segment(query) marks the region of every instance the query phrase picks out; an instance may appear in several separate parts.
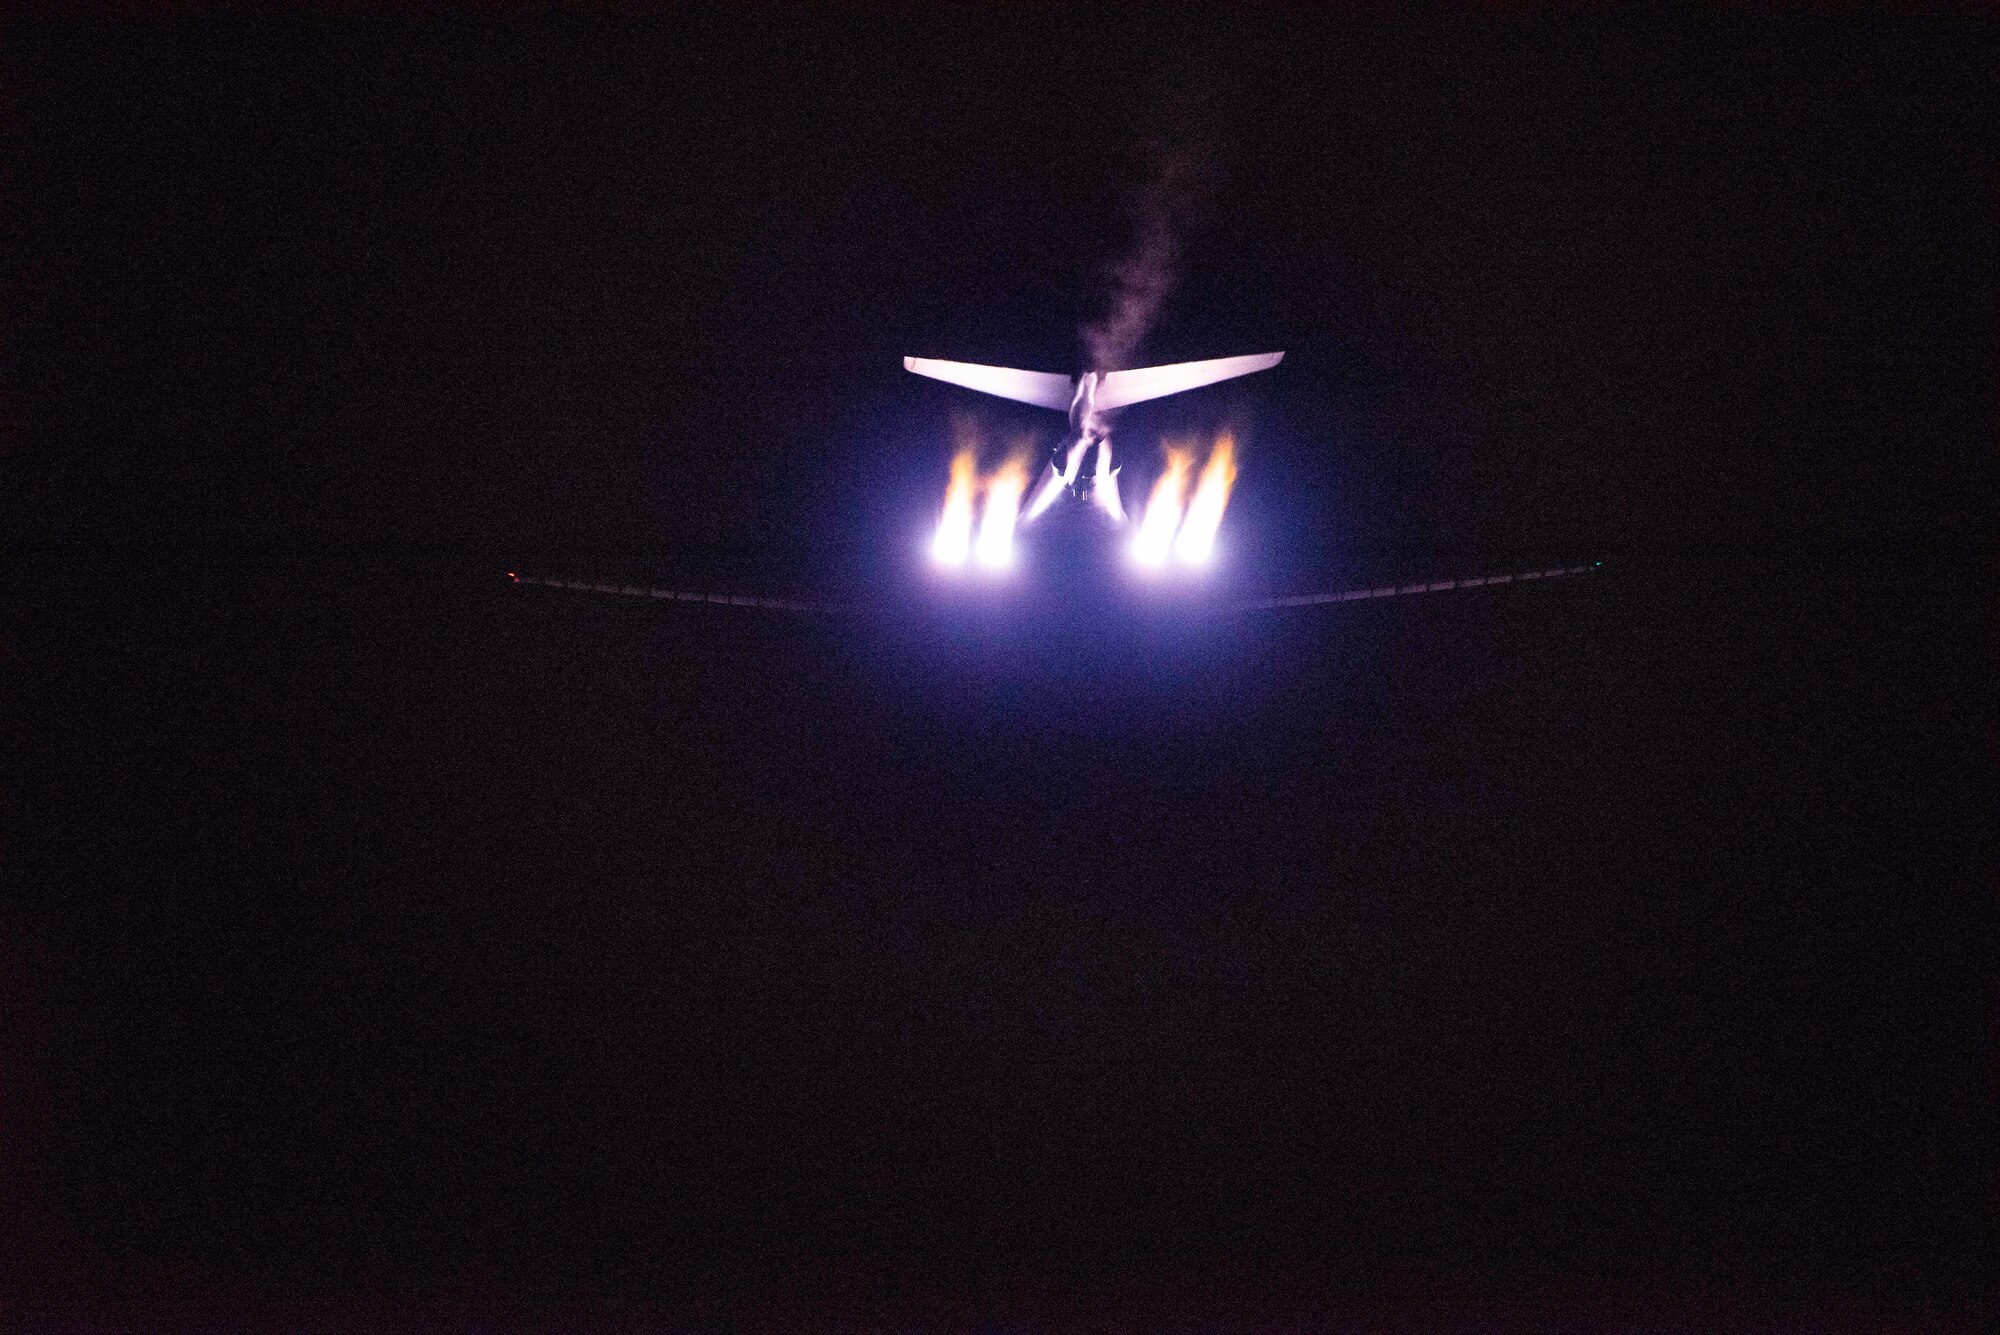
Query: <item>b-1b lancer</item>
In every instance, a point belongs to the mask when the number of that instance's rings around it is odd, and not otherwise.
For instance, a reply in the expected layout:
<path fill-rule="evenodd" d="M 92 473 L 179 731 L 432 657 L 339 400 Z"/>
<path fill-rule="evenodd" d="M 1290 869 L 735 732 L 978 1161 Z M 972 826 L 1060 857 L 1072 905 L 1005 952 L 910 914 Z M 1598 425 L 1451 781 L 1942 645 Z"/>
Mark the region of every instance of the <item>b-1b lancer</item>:
<path fill-rule="evenodd" d="M 977 475 L 977 442 L 961 443 L 931 549 L 932 561 L 948 568 L 972 562 L 995 572 L 1009 568 L 1016 520 L 1032 519 L 1066 491 L 1123 522 L 1106 414 L 1128 406 L 1275 367 L 1285 354 L 1275 352 L 1114 371 L 1091 370 L 1079 377 L 927 358 L 904 357 L 911 372 L 996 396 L 1068 414 L 1070 430 L 1057 439 L 1033 503 L 1022 513 L 1032 455 L 1014 457 L 982 481 Z M 1186 566 L 1204 566 L 1236 472 L 1231 433 L 1218 433 L 1189 501 L 1185 495 L 1193 464 L 1191 445 L 1166 445 L 1167 467 L 1155 483 L 1129 551 L 1136 566 L 1159 568 L 1172 556 Z M 891 613 L 900 602 L 856 603 L 583 581 L 509 572 L 511 582 L 638 598 L 828 614 Z M 1265 611 L 1542 580 L 1589 573 L 1599 562 L 1515 573 L 1401 583 L 1281 596 L 1221 599 L 1210 605 L 1217 611 Z M 974 497 L 984 492 L 985 515 L 975 526 Z"/>
<path fill-rule="evenodd" d="M 914 373 L 1011 400 L 1069 413 L 1070 432 L 1057 439 L 1037 493 L 1023 517 L 1031 520 L 1065 490 L 1078 499 L 1093 502 L 1118 521 L 1124 518 L 1112 460 L 1107 413 L 1124 407 L 1275 367 L 1285 354 L 1273 352 L 1114 371 L 1089 371 L 1074 379 L 1064 375 L 927 358 L 905 357 L 904 366 Z"/>

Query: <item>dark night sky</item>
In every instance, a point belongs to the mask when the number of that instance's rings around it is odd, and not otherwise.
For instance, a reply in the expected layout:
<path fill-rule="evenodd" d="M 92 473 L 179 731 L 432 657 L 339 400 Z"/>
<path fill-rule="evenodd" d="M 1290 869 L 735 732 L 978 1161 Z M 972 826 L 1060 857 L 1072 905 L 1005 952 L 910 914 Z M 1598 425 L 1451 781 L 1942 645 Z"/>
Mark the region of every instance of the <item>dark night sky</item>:
<path fill-rule="evenodd" d="M 634 1323 L 1212 1324 L 1234 1320 L 1443 1325 L 1974 1327 L 1991 1185 L 1990 662 L 1994 41 L 1988 18 L 1480 19 L 1320 28 L 1283 15 L 1156 29 L 1047 12 L 1028 17 L 17 22 L 7 30 L 6 692 L 0 1311 L 30 1329 L 296 1328 L 520 1329 Z M 1211 188 L 1181 230 L 1180 276 L 1143 361 L 1287 350 L 1277 372 L 1127 415 L 1135 475 L 1161 433 L 1234 423 L 1245 446 L 1222 583 L 1284 591 L 1603 558 L 1592 579 L 1237 619 L 1136 596 L 1075 537 L 993 606 L 927 604 L 909 566 L 939 497 L 957 392 L 902 373 L 904 353 L 1072 370 L 1153 163 L 1198 151 Z M 516 569 L 864 598 L 896 613 L 836 623 L 511 588 Z M 1051 425 L 988 403 L 990 433 Z"/>

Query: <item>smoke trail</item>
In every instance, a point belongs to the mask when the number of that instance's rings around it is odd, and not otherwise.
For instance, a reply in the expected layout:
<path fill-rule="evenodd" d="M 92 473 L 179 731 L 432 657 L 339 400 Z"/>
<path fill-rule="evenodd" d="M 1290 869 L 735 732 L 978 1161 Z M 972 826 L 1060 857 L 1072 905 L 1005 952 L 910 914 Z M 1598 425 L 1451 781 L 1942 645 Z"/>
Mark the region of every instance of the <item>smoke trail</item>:
<path fill-rule="evenodd" d="M 1208 186 L 1207 154 L 1199 148 L 1184 148 L 1162 155 L 1153 178 L 1134 200 L 1135 229 L 1130 249 L 1109 270 L 1115 284 L 1108 313 L 1081 331 L 1091 370 L 1125 369 L 1174 285 L 1181 233 L 1206 197 Z"/>

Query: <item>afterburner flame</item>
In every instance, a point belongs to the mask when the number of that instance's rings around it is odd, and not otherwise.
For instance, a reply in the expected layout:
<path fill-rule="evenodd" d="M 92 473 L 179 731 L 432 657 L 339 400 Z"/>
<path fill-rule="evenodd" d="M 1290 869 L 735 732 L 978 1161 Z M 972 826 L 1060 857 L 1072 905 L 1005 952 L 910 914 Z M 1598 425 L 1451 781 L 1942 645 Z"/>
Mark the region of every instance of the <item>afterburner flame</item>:
<path fill-rule="evenodd" d="M 1225 432 L 1218 437 L 1203 470 L 1174 546 L 1175 555 L 1185 563 L 1204 564 L 1211 557 L 1216 532 L 1220 524 L 1237 472 L 1234 456 L 1234 436 Z"/>
<path fill-rule="evenodd" d="M 968 445 L 962 445 L 953 458 L 946 496 L 932 547 L 933 557 L 944 565 L 959 566 L 966 562 L 971 552 L 974 494 L 976 487 L 976 450 Z"/>
<path fill-rule="evenodd" d="M 1187 479 L 1192 466 L 1192 450 L 1183 446 L 1167 445 L 1167 469 L 1155 483 L 1131 549 L 1132 557 L 1143 565 L 1157 567 L 1165 564 L 1182 518 Z"/>
<path fill-rule="evenodd" d="M 1014 532 L 1018 521 L 1022 497 L 1029 482 L 1029 455 L 1018 451 L 985 481 L 985 502 L 974 553 L 980 565 L 990 568 L 1004 568 L 1012 564 Z"/>
<path fill-rule="evenodd" d="M 980 434 L 974 424 L 961 421 L 946 494 L 932 545 L 933 558 L 941 565 L 960 568 L 970 562 L 995 571 L 1013 565 L 1015 532 L 1042 512 L 1078 474 L 1084 454 L 1094 445 L 1103 451 L 1088 499 L 1116 522 L 1126 522 L 1111 464 L 1109 440 L 1079 441 L 1068 451 L 1062 472 L 1045 465 L 1043 482 L 1024 511 L 1035 458 L 1032 439 L 1019 440 L 1008 458 L 995 472 L 982 476 L 979 469 Z M 1203 565 L 1211 559 L 1217 534 L 1237 473 L 1234 436 L 1226 431 L 1215 438 L 1196 480 L 1194 474 L 1200 446 L 1192 439 L 1165 442 L 1165 468 L 1152 487 L 1128 552 L 1136 563 L 1158 569 L 1173 559 L 1187 565 Z"/>

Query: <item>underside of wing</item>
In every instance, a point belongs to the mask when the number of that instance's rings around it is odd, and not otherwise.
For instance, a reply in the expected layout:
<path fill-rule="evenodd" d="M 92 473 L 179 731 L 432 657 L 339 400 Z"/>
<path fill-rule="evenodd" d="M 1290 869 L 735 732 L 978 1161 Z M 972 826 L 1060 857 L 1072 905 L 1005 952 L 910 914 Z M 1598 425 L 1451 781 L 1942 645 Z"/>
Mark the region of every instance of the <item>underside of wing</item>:
<path fill-rule="evenodd" d="M 928 358 L 905 357 L 904 363 L 907 370 L 921 375 L 1008 399 L 1065 412 L 1071 407 L 1075 389 L 1072 378 L 1062 375 Z"/>
<path fill-rule="evenodd" d="M 1206 360 L 1111 372 L 1105 375 L 1095 395 L 1095 406 L 1101 410 L 1108 410 L 1185 391 L 1270 368 L 1278 364 L 1284 354 L 1277 352 Z"/>

